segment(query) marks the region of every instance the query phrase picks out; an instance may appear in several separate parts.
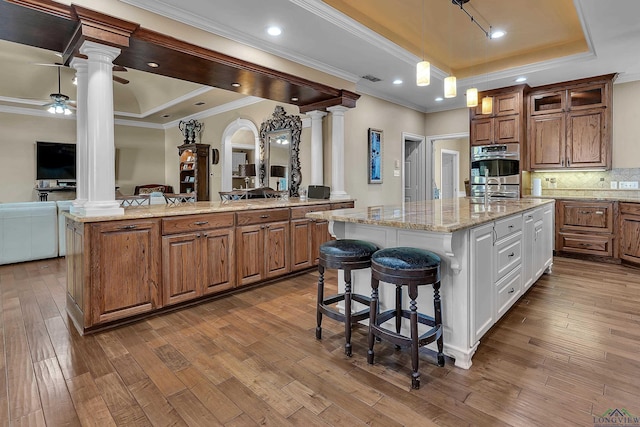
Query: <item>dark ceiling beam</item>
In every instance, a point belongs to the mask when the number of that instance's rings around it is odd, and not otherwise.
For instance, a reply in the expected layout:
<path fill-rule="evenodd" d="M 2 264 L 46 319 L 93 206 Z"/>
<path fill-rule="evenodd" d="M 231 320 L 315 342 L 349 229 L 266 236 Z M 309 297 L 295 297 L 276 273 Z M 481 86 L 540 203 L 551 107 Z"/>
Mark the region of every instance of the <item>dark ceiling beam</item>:
<path fill-rule="evenodd" d="M 299 106 L 301 113 L 339 105 L 353 109 L 359 96 L 352 92 L 335 88 L 300 77 L 236 58 L 140 27 L 137 23 L 127 21 L 76 5 L 65 6 L 50 0 L 0 0 L 0 38 L 6 40 L 62 53 L 65 64 L 78 54 L 78 50 L 84 41 L 89 40 L 121 48 L 121 54 L 113 61 L 118 65 L 258 97 Z M 160 63 L 160 68 L 149 68 L 148 62 Z M 239 83 L 240 87 L 233 87 L 231 83 Z"/>

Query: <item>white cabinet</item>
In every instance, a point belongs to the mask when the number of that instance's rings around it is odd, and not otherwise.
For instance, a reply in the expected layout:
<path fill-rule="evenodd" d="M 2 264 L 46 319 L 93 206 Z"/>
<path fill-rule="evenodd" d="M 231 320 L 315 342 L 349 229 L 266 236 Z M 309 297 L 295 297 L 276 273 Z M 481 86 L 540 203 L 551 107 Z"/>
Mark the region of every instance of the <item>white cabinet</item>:
<path fill-rule="evenodd" d="M 471 328 L 471 344 L 477 342 L 482 335 L 484 335 L 495 322 L 495 316 L 494 299 L 492 296 L 494 283 L 492 266 L 493 260 L 493 256 L 494 232 L 493 223 L 470 229 L 470 274 L 471 278 L 470 285 L 471 302 L 472 301 L 470 318 L 472 323 Z"/>
<path fill-rule="evenodd" d="M 470 273 L 470 303 L 471 309 L 470 320 L 471 324 L 470 345 L 474 345 L 510 308 L 552 264 L 554 227 L 554 204 L 550 203 L 534 209 L 470 229 L 469 235 Z"/>

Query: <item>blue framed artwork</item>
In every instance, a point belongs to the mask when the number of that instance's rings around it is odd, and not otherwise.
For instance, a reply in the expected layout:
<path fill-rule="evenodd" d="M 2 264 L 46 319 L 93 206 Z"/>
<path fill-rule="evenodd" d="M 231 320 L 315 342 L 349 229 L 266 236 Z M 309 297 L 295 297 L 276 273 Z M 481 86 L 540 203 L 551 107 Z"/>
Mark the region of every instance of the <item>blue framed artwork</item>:
<path fill-rule="evenodd" d="M 369 177 L 368 182 L 371 184 L 382 184 L 382 155 L 383 131 L 369 128 L 368 133 L 368 143 Z"/>

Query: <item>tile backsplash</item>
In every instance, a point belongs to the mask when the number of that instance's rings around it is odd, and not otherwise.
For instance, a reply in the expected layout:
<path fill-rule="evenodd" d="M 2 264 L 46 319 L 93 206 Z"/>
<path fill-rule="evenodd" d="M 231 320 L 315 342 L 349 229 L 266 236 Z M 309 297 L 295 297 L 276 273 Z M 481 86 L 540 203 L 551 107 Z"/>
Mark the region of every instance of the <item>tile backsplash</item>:
<path fill-rule="evenodd" d="M 523 190 L 530 195 L 531 183 L 534 178 L 540 178 L 542 185 L 542 194 L 555 195 L 579 195 L 591 191 L 605 192 L 611 195 L 619 194 L 640 193 L 639 189 L 622 189 L 618 188 L 612 189 L 611 183 L 615 182 L 616 188 L 620 182 L 636 182 L 640 183 L 640 168 L 618 168 L 607 171 L 576 171 L 566 172 L 562 171 L 534 172 L 523 174 Z"/>

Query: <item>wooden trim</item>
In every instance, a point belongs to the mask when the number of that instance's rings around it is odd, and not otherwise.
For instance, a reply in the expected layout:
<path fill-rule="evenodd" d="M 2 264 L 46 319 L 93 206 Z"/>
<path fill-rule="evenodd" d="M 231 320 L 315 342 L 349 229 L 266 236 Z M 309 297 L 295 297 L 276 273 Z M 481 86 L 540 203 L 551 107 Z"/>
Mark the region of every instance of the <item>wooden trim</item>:
<path fill-rule="evenodd" d="M 51 0 L 5 0 L 6 2 L 25 7 L 41 12 L 70 20 L 76 20 L 72 6 L 67 6 Z"/>

